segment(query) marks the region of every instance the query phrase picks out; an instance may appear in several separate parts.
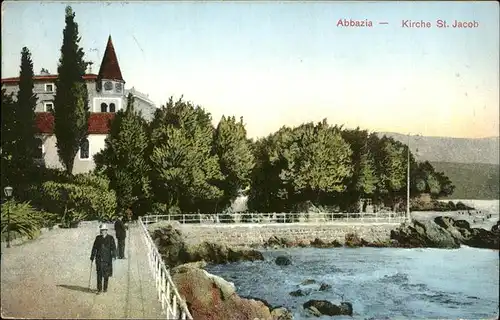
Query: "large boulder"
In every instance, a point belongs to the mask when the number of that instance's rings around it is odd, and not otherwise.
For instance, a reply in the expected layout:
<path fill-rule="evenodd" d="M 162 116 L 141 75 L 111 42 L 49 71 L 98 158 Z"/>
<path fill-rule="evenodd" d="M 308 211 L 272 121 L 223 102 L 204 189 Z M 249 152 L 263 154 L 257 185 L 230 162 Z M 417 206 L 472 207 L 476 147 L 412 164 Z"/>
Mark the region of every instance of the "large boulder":
<path fill-rule="evenodd" d="M 391 230 L 390 237 L 398 242 L 398 246 L 407 247 L 422 247 L 445 248 L 460 248 L 460 242 L 449 232 L 445 229 L 441 227 L 433 221 L 427 221 L 423 222 L 414 220 L 410 223 L 404 223 L 395 230 Z"/>
<path fill-rule="evenodd" d="M 341 302 L 340 307 L 326 300 L 310 300 L 303 304 L 303 308 L 307 310 L 311 310 L 313 314 L 317 316 L 324 315 L 330 316 L 345 315 L 352 316 L 353 311 L 351 303 L 347 302 Z"/>
<path fill-rule="evenodd" d="M 270 309 L 263 302 L 250 299 L 245 299 L 240 297 L 235 293 L 233 284 L 219 277 L 210 274 L 204 270 L 191 266 L 182 266 L 171 269 L 172 278 L 180 294 L 185 300 L 190 311 L 194 319 L 218 320 L 219 319 L 272 319 Z"/>

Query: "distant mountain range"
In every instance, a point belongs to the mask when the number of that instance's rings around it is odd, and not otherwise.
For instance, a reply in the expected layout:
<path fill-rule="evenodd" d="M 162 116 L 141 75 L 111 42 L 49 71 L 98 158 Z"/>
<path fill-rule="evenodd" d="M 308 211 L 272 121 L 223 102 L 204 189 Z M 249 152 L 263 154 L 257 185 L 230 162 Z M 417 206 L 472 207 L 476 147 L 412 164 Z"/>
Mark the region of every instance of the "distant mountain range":
<path fill-rule="evenodd" d="M 412 152 L 416 157 L 418 161 L 429 161 L 437 170 L 445 173 L 456 187 L 454 194 L 449 198 L 470 199 L 499 199 L 499 177 L 500 167 L 499 163 L 500 141 L 499 137 L 483 138 L 478 139 L 468 138 L 434 137 L 424 136 L 410 136 L 410 148 Z M 403 134 L 387 132 L 376 133 L 381 137 L 385 135 L 405 144 L 408 144 L 408 136 Z"/>
<path fill-rule="evenodd" d="M 500 137 L 480 138 L 463 138 L 441 137 L 419 136 L 410 136 L 410 149 L 419 161 L 442 162 L 467 163 L 496 164 L 500 164 Z M 377 133 L 380 137 L 385 135 L 405 144 L 408 144 L 408 136 L 404 134 L 388 132 Z"/>

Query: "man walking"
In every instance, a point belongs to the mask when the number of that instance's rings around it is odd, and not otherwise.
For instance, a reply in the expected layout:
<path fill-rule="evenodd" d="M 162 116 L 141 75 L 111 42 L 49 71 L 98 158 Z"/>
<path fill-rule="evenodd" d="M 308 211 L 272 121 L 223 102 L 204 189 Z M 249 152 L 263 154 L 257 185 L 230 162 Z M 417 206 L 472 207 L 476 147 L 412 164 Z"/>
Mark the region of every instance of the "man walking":
<path fill-rule="evenodd" d="M 96 237 L 94 242 L 90 259 L 93 262 L 95 258 L 96 263 L 97 279 L 97 294 L 101 294 L 101 291 L 107 292 L 108 286 L 108 278 L 112 276 L 113 269 L 112 260 L 116 258 L 116 247 L 115 242 L 113 237 L 107 234 L 108 229 L 105 224 L 100 224 L 100 234 Z"/>
<path fill-rule="evenodd" d="M 121 215 L 116 222 L 114 226 L 115 230 L 115 234 L 117 239 L 118 245 L 118 259 L 125 259 L 124 253 L 125 249 L 126 228 Z"/>

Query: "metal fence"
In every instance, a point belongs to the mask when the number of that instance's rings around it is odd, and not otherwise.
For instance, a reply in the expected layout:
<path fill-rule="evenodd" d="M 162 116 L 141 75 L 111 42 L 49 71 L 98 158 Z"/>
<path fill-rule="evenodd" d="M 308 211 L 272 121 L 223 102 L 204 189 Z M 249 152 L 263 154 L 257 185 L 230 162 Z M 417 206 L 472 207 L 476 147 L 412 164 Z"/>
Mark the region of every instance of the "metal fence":
<path fill-rule="evenodd" d="M 167 319 L 172 319 L 193 320 L 185 302 L 180 295 L 171 277 L 169 272 L 164 263 L 161 256 L 146 227 L 148 222 L 139 217 L 139 222 L 143 240 L 147 248 L 148 260 L 150 269 L 154 276 L 159 301 L 161 302 L 162 310 L 166 313 Z"/>
<path fill-rule="evenodd" d="M 292 223 L 399 223 L 403 222 L 405 218 L 404 213 L 394 213 L 391 212 L 387 213 L 294 213 L 230 213 L 226 214 L 222 213 L 214 214 L 180 214 L 144 216 L 144 222 L 147 223 L 163 221 L 177 221 L 182 224 L 242 224 L 246 223 L 259 224 Z"/>

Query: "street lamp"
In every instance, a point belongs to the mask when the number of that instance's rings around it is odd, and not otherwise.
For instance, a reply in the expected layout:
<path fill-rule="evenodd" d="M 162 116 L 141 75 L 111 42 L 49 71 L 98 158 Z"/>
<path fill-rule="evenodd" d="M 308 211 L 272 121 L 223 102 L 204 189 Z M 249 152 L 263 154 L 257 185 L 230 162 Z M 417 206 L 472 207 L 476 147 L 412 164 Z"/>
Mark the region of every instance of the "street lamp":
<path fill-rule="evenodd" d="M 8 222 L 7 229 L 7 248 L 10 248 L 10 211 L 8 205 L 7 207 L 7 224 Z M 13 188 L 9 186 L 8 186 L 4 188 L 4 193 L 7 199 L 7 200 L 11 197 L 13 192 Z"/>

